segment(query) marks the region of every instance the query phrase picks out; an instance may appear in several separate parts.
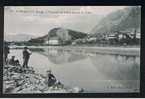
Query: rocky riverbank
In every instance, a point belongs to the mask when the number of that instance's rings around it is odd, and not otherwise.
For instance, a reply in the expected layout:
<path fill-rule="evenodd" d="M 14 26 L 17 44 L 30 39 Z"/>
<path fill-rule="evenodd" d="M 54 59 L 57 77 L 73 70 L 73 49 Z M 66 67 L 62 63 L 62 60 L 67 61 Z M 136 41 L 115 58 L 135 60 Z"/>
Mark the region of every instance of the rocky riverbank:
<path fill-rule="evenodd" d="M 24 68 L 20 66 L 5 65 L 3 69 L 3 92 L 4 94 L 8 94 L 25 93 L 79 93 L 83 92 L 83 90 L 77 87 L 73 88 L 64 87 L 66 86 L 62 84 L 60 84 L 58 83 L 53 86 L 49 87 L 47 85 L 46 77 L 43 75 L 35 73 L 35 72 L 32 67 L 28 68 Z"/>

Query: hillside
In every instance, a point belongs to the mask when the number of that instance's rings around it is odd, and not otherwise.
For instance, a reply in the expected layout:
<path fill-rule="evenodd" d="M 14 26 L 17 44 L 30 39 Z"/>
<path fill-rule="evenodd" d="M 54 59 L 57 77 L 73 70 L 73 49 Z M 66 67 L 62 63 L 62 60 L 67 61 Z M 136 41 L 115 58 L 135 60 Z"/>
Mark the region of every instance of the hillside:
<path fill-rule="evenodd" d="M 51 36 L 56 35 L 57 35 L 57 31 L 60 30 L 62 30 L 62 32 L 65 31 L 67 31 L 70 36 L 71 36 L 72 40 L 78 39 L 81 38 L 85 38 L 83 37 L 87 36 L 87 34 L 82 32 L 77 31 L 69 29 L 57 28 L 53 28 L 55 29 L 50 30 L 49 34 L 48 32 L 49 35 L 54 34 Z"/>
<path fill-rule="evenodd" d="M 119 10 L 108 15 L 100 21 L 98 25 L 93 28 L 91 32 L 92 34 L 103 33 L 108 33 L 116 31 L 133 31 L 134 29 L 138 29 L 136 30 L 140 31 L 141 23 L 141 7 L 137 6 L 131 6 L 133 7 L 128 7 L 124 9 L 120 10 Z"/>
<path fill-rule="evenodd" d="M 62 35 L 62 36 L 66 36 L 67 35 L 63 33 L 67 32 L 68 34 L 69 37 L 70 35 L 71 40 L 80 39 L 78 38 L 83 38 L 88 35 L 85 33 L 80 32 L 68 29 L 58 28 L 54 28 L 50 30 L 47 35 L 45 35 L 41 37 L 36 38 L 29 40 L 29 42 L 42 43 L 48 40 L 48 38 L 55 37 L 53 36 L 58 36 L 58 34 L 62 34 L 59 32 L 63 32 Z"/>

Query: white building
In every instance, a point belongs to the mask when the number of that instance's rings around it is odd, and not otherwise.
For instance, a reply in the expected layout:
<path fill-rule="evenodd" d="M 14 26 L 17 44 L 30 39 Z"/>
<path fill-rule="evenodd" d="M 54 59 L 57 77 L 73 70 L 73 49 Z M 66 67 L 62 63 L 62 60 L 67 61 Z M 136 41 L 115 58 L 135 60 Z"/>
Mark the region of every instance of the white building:
<path fill-rule="evenodd" d="M 48 40 L 48 44 L 53 45 L 58 45 L 59 43 L 58 37 L 52 37 Z"/>

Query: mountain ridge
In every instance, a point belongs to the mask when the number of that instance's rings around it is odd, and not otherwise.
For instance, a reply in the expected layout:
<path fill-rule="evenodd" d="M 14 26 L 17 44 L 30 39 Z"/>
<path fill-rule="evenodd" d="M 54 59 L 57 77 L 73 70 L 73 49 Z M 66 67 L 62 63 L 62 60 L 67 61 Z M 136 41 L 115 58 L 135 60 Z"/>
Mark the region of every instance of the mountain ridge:
<path fill-rule="evenodd" d="M 140 30 L 141 20 L 141 8 L 140 6 L 136 6 L 134 7 L 128 7 L 121 10 L 119 10 L 108 15 L 99 22 L 91 31 L 92 34 L 103 33 L 108 33 L 118 31 L 132 31 L 133 29 Z"/>

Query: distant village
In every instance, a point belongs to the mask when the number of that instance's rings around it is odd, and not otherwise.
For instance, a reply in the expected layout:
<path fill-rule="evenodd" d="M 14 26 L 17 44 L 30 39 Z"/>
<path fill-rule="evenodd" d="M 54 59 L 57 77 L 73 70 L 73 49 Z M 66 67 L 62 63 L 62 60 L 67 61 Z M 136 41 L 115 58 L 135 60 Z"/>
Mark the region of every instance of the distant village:
<path fill-rule="evenodd" d="M 98 33 L 94 34 L 84 33 L 67 29 L 59 28 L 55 28 L 51 30 L 50 30 L 47 35 L 43 36 L 44 37 L 33 38 L 27 41 L 19 42 L 7 42 L 12 45 L 17 45 L 24 46 L 22 45 L 33 46 L 31 45 L 39 46 L 37 45 L 46 46 L 56 46 L 73 45 L 71 46 L 80 45 L 92 45 L 105 46 L 109 45 L 119 46 L 136 45 L 140 45 L 141 34 L 140 31 L 134 29 L 134 31 L 119 31 L 104 33 Z"/>

